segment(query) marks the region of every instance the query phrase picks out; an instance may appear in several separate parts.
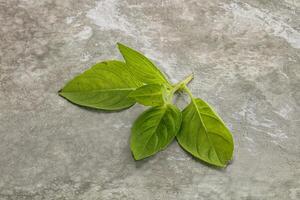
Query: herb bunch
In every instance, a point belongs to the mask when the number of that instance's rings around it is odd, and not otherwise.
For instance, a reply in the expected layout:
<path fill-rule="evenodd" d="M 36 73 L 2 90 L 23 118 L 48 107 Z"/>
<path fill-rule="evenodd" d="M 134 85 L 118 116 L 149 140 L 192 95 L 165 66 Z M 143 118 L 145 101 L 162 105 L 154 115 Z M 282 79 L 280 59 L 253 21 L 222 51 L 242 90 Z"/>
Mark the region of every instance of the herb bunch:
<path fill-rule="evenodd" d="M 176 138 L 181 147 L 195 157 L 209 164 L 220 167 L 225 167 L 232 158 L 234 146 L 233 138 L 228 128 L 219 116 L 208 103 L 201 99 L 194 97 L 187 85 L 193 78 L 193 74 L 178 83 L 174 84 L 170 83 L 164 75 L 150 60 L 140 53 L 122 44 L 118 43 L 118 47 L 124 58 L 125 62 L 113 60 L 101 62 L 96 64 L 70 81 L 59 91 L 59 95 L 78 105 L 92 108 L 112 111 L 126 109 L 137 103 L 150 107 L 139 116 L 134 123 L 131 130 L 130 147 L 135 160 L 140 160 L 153 155 L 164 149 Z M 184 91 L 189 95 L 191 102 L 181 111 L 173 102 L 173 95 L 179 91 Z"/>

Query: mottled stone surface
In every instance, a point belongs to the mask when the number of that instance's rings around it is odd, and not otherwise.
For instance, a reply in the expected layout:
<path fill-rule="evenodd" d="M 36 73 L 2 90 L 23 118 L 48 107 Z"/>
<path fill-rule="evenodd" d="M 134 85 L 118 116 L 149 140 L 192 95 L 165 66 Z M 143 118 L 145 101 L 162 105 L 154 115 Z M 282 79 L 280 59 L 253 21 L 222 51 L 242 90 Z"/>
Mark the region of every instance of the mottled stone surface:
<path fill-rule="evenodd" d="M 300 0 L 269 1 L 265 0 L 117 0 L 0 0 L 0 200 L 50 200 L 54 199 L 107 200 L 121 199 L 138 200 L 241 200 L 300 200 L 300 25 Z M 235 159 L 224 171 L 204 165 L 187 154 L 175 142 L 166 150 L 147 160 L 136 162 L 132 159 L 128 142 L 132 121 L 146 108 L 138 105 L 122 112 L 108 113 L 84 109 L 71 104 L 57 95 L 57 91 L 71 78 L 101 60 L 122 58 L 115 47 L 118 41 L 144 52 L 149 57 L 175 82 L 191 73 L 195 72 L 195 79 L 190 85 L 193 93 L 211 103 L 231 129 L 235 140 Z M 188 102 L 188 97 L 179 97 L 176 103 L 182 107 Z"/>

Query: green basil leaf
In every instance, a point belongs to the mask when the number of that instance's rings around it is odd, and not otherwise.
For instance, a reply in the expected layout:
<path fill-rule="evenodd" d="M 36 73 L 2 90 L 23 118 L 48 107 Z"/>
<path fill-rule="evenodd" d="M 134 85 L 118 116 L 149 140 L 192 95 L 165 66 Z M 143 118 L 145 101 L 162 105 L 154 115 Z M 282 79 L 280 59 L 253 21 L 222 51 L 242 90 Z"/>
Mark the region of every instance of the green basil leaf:
<path fill-rule="evenodd" d="M 142 82 L 148 84 L 156 84 L 169 83 L 163 74 L 150 60 L 140 53 L 122 44 L 118 43 L 118 47 L 132 73 Z"/>
<path fill-rule="evenodd" d="M 125 63 L 118 61 L 105 61 L 107 62 L 102 62 L 95 65 L 86 71 L 82 74 L 69 81 L 63 89 L 59 91 L 59 94 L 67 99 L 72 102 L 79 105 L 98 109 L 111 110 L 117 110 L 126 108 L 131 106 L 136 102 L 132 99 L 127 97 L 129 93 L 133 91 L 142 85 L 142 83 L 135 79 L 129 71 Z"/>
<path fill-rule="evenodd" d="M 165 104 L 164 106 L 154 107 L 151 108 L 142 113 L 134 123 L 132 128 L 132 132 L 130 144 L 133 155 L 136 161 L 150 156 L 166 148 L 169 143 L 173 140 L 180 128 L 181 120 L 181 113 L 179 109 L 175 106 L 170 104 Z"/>
<path fill-rule="evenodd" d="M 170 92 L 165 85 L 153 84 L 148 84 L 150 85 L 145 85 L 137 89 L 129 94 L 129 97 L 135 99 L 135 101 L 141 104 L 148 106 L 159 106 L 164 104 L 168 95 Z"/>
<path fill-rule="evenodd" d="M 209 104 L 198 98 L 193 98 L 191 103 L 183 110 L 182 115 L 182 119 L 183 117 L 181 128 L 179 132 L 176 137 L 179 143 L 183 148 L 194 156 L 206 162 L 216 166 L 223 167 L 232 159 L 234 144 L 232 136 L 230 132 L 221 119 L 216 113 L 209 105 Z"/>

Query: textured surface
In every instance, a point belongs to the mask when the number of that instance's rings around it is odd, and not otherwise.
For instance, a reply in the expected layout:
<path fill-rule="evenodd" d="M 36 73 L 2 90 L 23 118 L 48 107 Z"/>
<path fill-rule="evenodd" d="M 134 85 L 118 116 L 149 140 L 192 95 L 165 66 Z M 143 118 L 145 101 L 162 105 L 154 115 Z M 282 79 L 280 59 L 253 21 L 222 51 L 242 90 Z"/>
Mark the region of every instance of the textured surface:
<path fill-rule="evenodd" d="M 221 200 L 234 199 L 260 200 L 271 199 L 300 199 L 300 40 L 300 0 L 269 1 L 265 0 L 147 0 L 143 1 L 129 0 L 102 0 L 98 1 L 84 0 L 0 0 L 0 200 L 78 199 L 87 200 L 137 199 Z M 129 145 L 130 126 L 134 120 L 145 108 L 141 106 L 135 106 L 123 112 L 107 113 L 84 109 L 73 105 L 57 95 L 57 91 L 71 78 L 99 60 L 121 58 L 116 46 L 118 41 L 142 51 L 164 70 L 173 81 L 180 80 L 191 72 L 195 72 L 195 79 L 190 85 L 193 93 L 213 105 L 234 134 L 235 145 L 235 159 L 225 170 L 218 170 L 207 166 L 195 160 L 173 143 L 168 149 L 149 159 L 136 163 L 130 154 Z M 188 102 L 187 97 L 177 99 L 179 106 Z"/>

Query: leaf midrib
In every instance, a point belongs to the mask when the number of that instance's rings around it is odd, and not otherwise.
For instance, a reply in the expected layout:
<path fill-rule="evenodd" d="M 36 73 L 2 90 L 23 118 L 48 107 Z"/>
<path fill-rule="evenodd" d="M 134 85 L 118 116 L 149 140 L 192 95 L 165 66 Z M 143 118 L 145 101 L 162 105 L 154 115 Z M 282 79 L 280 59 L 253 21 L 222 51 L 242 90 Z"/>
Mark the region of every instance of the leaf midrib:
<path fill-rule="evenodd" d="M 101 89 L 95 90 L 79 91 L 61 91 L 58 93 L 80 93 L 95 92 L 100 92 L 115 91 L 125 91 L 134 90 L 137 88 L 113 88 L 111 89 Z"/>
<path fill-rule="evenodd" d="M 161 117 L 160 117 L 158 125 L 156 126 L 154 130 L 152 135 L 150 137 L 145 144 L 145 145 L 142 151 L 144 153 L 146 147 L 150 140 L 156 132 L 156 131 L 162 120 L 162 119 L 164 116 L 166 112 L 167 108 L 167 106 L 162 108 L 164 109 L 164 111 Z"/>
<path fill-rule="evenodd" d="M 210 137 L 209 137 L 207 129 L 202 118 L 201 113 L 198 108 L 197 104 L 194 98 L 192 98 L 192 102 L 194 105 L 198 114 L 200 121 L 203 126 L 205 133 L 206 136 L 209 142 L 209 143 L 213 148 L 215 152 L 220 163 L 222 164 L 222 163 L 216 150 L 211 140 L 210 141 Z"/>
<path fill-rule="evenodd" d="M 143 64 L 150 67 L 148 71 L 149 73 L 149 70 L 157 73 L 158 76 L 155 78 L 158 78 L 164 83 L 169 83 L 167 79 L 164 75 L 156 66 L 153 62 L 144 55 L 139 52 L 124 45 L 120 43 L 118 43 L 119 49 L 125 60 L 125 61 L 129 66 L 133 67 L 138 71 L 140 70 L 136 61 L 136 59 L 140 61 Z M 151 73 L 151 79 L 154 79 L 152 78 L 156 76 L 155 75 L 153 76 Z M 132 57 L 135 57 L 135 59 L 132 59 Z M 134 55 L 137 54 L 138 56 Z M 127 56 L 128 55 L 130 56 Z"/>
<path fill-rule="evenodd" d="M 161 92 L 155 92 L 157 93 L 145 94 L 139 94 L 141 95 L 136 94 L 131 96 L 138 97 L 142 97 L 147 96 L 145 97 L 152 96 L 160 96 L 161 94 Z"/>

